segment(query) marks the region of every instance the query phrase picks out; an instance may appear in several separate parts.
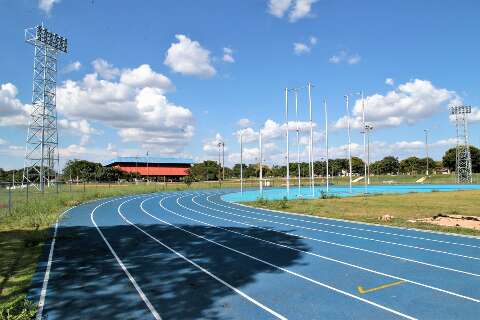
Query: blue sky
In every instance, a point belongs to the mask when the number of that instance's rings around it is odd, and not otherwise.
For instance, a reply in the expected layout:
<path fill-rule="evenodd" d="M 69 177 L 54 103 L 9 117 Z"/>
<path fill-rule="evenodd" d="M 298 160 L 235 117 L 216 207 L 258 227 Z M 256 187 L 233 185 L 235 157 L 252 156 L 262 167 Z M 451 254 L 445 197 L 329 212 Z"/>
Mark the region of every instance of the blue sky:
<path fill-rule="evenodd" d="M 60 57 L 58 80 L 58 98 L 61 162 L 74 158 L 102 161 L 117 156 L 145 155 L 147 151 L 155 155 L 191 157 L 196 160 L 217 159 L 216 142 L 225 140 L 227 164 L 238 162 L 238 131 L 245 130 L 245 160 L 253 162 L 258 156 L 257 132 L 262 128 L 266 159 L 269 163 L 282 163 L 284 158 L 284 88 L 303 88 L 309 80 L 314 85 L 312 92 L 315 133 L 314 153 L 316 160 L 324 156 L 324 133 L 323 100 L 327 100 L 329 113 L 330 153 L 332 157 L 346 156 L 346 142 L 344 94 L 364 91 L 367 98 L 367 121 L 374 126 L 372 148 L 374 160 L 390 154 L 403 158 L 410 155 L 424 156 L 424 129 L 430 129 L 431 154 L 438 159 L 453 142 L 454 128 L 448 117 L 447 106 L 452 103 L 463 103 L 475 106 L 479 103 L 478 78 L 480 44 L 476 40 L 480 26 L 478 1 L 344 1 L 340 0 L 150 1 L 120 1 L 26 0 L 14 1 L 0 0 L 0 24 L 3 38 L 0 61 L 0 168 L 22 168 L 32 82 L 33 48 L 23 41 L 24 29 L 41 23 L 69 39 L 69 53 Z M 351 95 L 353 152 L 361 156 L 362 140 L 359 128 L 360 102 Z M 480 145 L 479 131 L 480 110 L 474 107 L 470 128 L 471 143 Z M 306 89 L 299 89 L 300 120 L 307 121 Z M 307 123 L 302 123 L 301 156 L 306 159 Z M 295 131 L 291 130 L 291 148 L 296 152 Z M 294 113 L 291 107 L 290 119 L 294 120 Z"/>

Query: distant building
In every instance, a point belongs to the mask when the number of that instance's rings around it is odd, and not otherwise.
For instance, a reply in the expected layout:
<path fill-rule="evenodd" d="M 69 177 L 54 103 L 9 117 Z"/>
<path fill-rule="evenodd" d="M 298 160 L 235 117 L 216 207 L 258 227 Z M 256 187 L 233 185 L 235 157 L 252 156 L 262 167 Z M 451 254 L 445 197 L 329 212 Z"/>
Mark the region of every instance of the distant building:
<path fill-rule="evenodd" d="M 183 177 L 188 175 L 188 170 L 194 161 L 190 159 L 174 158 L 146 157 L 141 156 L 143 157 L 118 157 L 111 160 L 103 165 L 107 167 L 114 167 L 128 173 L 137 173 L 144 177 L 149 177 L 149 179 L 163 181 L 164 179 L 168 180 L 177 181 Z"/>

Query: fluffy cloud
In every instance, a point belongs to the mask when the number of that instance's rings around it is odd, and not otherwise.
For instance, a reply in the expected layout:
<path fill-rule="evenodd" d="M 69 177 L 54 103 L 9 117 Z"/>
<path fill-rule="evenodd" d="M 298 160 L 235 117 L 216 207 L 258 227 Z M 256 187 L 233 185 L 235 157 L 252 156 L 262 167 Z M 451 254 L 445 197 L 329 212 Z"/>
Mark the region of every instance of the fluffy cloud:
<path fill-rule="evenodd" d="M 11 83 L 4 84 L 0 85 L 0 126 L 26 126 L 28 123 L 29 116 L 31 109 L 31 105 L 25 105 L 17 98 L 18 92 L 16 86 Z"/>
<path fill-rule="evenodd" d="M 74 71 L 78 71 L 81 67 L 82 66 L 80 62 L 79 61 L 75 61 L 65 66 L 62 70 L 63 73 L 69 73 Z"/>
<path fill-rule="evenodd" d="M 386 78 L 385 80 L 385 84 L 392 86 L 394 85 L 394 80 L 391 78 Z"/>
<path fill-rule="evenodd" d="M 294 52 L 297 55 L 307 54 L 310 53 L 313 47 L 317 42 L 318 41 L 316 37 L 311 36 L 309 39 L 309 43 L 296 42 L 294 44 L 293 42 Z"/>
<path fill-rule="evenodd" d="M 61 1 L 59 0 L 39 0 L 38 3 L 39 9 L 40 9 L 46 13 L 49 14 L 55 3 L 59 3 Z"/>
<path fill-rule="evenodd" d="M 252 121 L 247 118 L 244 118 L 240 119 L 237 123 L 239 126 L 244 128 L 252 125 Z"/>
<path fill-rule="evenodd" d="M 184 107 L 175 105 L 168 100 L 164 93 L 173 87 L 170 80 L 165 76 L 155 72 L 147 65 L 142 65 L 137 68 L 120 70 L 114 67 L 104 60 L 98 59 L 93 63 L 96 73 L 88 74 L 80 81 L 68 80 L 57 89 L 57 105 L 60 112 L 70 119 L 79 121 L 86 118 L 93 121 L 100 121 L 118 130 L 119 135 L 123 141 L 130 141 L 141 142 L 142 146 L 149 147 L 161 145 L 160 151 L 171 152 L 179 152 L 192 138 L 194 131 L 194 120 L 191 111 Z M 111 70 L 115 70 L 113 77 L 119 80 L 111 81 L 98 78 L 100 73 L 105 77 L 113 76 Z"/>
<path fill-rule="evenodd" d="M 295 22 L 302 18 L 309 16 L 313 5 L 317 0 L 270 0 L 268 4 L 268 12 L 273 15 L 279 18 L 284 17 L 288 12 L 288 17 L 290 22 Z"/>
<path fill-rule="evenodd" d="M 213 77 L 216 73 L 215 68 L 211 65 L 210 52 L 202 47 L 199 42 L 193 41 L 184 35 L 178 34 L 175 36 L 178 41 L 177 43 L 172 43 L 167 52 L 164 64 L 170 67 L 174 72 L 186 75 L 192 75 L 202 77 Z"/>
<path fill-rule="evenodd" d="M 58 128 L 66 130 L 75 134 L 81 136 L 81 140 L 80 145 L 86 145 L 90 140 L 91 134 L 99 134 L 99 131 L 93 128 L 88 121 L 84 119 L 77 120 L 60 119 L 58 122 Z"/>
<path fill-rule="evenodd" d="M 218 133 L 217 133 L 214 138 L 206 141 L 204 141 L 203 150 L 207 155 L 218 155 L 219 149 L 219 143 L 220 143 L 224 142 L 224 138 Z M 225 151 L 227 151 L 229 147 L 225 146 Z"/>
<path fill-rule="evenodd" d="M 223 48 L 223 55 L 222 60 L 225 62 L 230 63 L 234 63 L 235 61 L 235 60 L 233 56 L 233 50 L 230 48 L 227 47 Z"/>
<path fill-rule="evenodd" d="M 425 119 L 440 111 L 449 104 L 458 102 L 459 98 L 455 92 L 446 89 L 436 88 L 430 81 L 415 79 L 416 80 L 399 85 L 397 89 L 389 92 L 385 95 L 377 94 L 367 97 L 367 118 L 368 122 L 372 122 L 375 127 L 395 127 L 404 124 L 412 124 L 423 119 Z M 361 128 L 362 106 L 362 102 L 359 98 L 356 102 L 353 109 L 353 117 L 351 121 L 352 128 Z M 347 117 L 341 117 L 334 125 L 335 128 L 346 128 L 347 121 Z M 375 110 L 369 114 L 368 110 Z"/>
<path fill-rule="evenodd" d="M 343 50 L 338 53 L 334 55 L 329 58 L 329 63 L 335 64 L 346 63 L 353 65 L 353 64 L 357 64 L 361 61 L 361 57 L 358 53 L 351 54 L 344 50 Z"/>
<path fill-rule="evenodd" d="M 159 88 L 164 90 L 168 90 L 172 88 L 172 84 L 169 78 L 161 74 L 154 72 L 148 64 L 144 64 L 135 69 L 127 69 L 123 71 L 121 75 L 120 82 L 132 87 L 150 87 Z"/>
<path fill-rule="evenodd" d="M 102 78 L 106 80 L 111 80 L 115 78 L 120 74 L 120 70 L 117 68 L 115 68 L 105 60 L 100 58 L 98 58 L 92 62 L 92 65 L 96 73 Z"/>

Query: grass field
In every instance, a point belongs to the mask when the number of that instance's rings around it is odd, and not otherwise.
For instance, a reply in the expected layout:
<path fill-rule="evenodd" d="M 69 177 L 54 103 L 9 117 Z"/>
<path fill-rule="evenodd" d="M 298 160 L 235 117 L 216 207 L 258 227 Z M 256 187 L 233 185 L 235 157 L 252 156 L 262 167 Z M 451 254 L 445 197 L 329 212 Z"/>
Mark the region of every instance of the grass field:
<path fill-rule="evenodd" d="M 262 208 L 292 212 L 324 217 L 390 225 L 456 233 L 480 236 L 480 231 L 455 227 L 444 227 L 418 222 L 412 223 L 407 220 L 431 217 L 440 214 L 456 214 L 480 216 L 480 191 L 462 191 L 414 193 L 391 195 L 376 195 L 307 200 L 274 200 L 270 201 L 261 199 L 256 201 L 246 202 L 244 204 Z M 389 221 L 378 220 L 380 217 L 387 214 L 395 217 Z"/>

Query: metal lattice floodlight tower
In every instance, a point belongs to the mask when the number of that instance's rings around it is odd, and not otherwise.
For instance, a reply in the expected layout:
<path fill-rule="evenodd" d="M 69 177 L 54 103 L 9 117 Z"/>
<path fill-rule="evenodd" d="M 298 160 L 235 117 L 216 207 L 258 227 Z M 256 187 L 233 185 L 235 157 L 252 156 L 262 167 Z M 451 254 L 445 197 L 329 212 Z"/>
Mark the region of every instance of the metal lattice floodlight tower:
<path fill-rule="evenodd" d="M 67 53 L 67 39 L 49 31 L 43 25 L 30 28 L 25 30 L 25 41 L 34 46 L 34 60 L 32 106 L 26 142 L 26 150 L 22 183 L 31 183 L 41 191 L 56 178 L 59 167 L 58 139 L 57 122 L 56 97 L 57 55 L 61 52 Z"/>
<path fill-rule="evenodd" d="M 460 184 L 465 183 L 472 183 L 472 167 L 469 143 L 468 142 L 468 116 L 471 112 L 471 106 L 466 106 L 463 105 L 459 106 L 450 106 L 450 114 L 455 117 L 456 131 L 457 136 L 456 149 L 456 182 Z"/>

